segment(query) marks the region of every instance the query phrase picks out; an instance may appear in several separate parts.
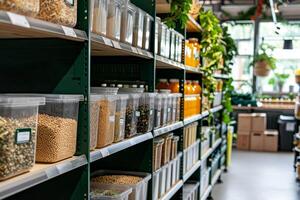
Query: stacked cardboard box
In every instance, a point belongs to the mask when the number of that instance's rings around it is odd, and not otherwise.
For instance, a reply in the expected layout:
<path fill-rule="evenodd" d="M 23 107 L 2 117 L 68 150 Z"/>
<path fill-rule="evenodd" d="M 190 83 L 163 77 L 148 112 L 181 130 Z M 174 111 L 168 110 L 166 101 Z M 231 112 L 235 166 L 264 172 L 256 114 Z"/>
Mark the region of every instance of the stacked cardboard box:
<path fill-rule="evenodd" d="M 277 151 L 278 145 L 278 132 L 275 130 L 266 130 L 267 125 L 266 122 L 267 121 L 265 113 L 242 113 L 244 114 L 239 114 L 238 119 L 238 129 L 237 148 L 241 150 L 265 151 Z"/>

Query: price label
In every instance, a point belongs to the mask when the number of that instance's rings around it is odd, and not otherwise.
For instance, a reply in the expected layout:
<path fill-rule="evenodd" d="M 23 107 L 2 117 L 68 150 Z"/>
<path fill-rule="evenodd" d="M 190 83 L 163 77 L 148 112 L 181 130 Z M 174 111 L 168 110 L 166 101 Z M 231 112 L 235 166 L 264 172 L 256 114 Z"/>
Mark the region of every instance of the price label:
<path fill-rule="evenodd" d="M 120 126 L 123 126 L 125 122 L 125 120 L 126 119 L 120 118 L 120 122 L 119 120 Z"/>
<path fill-rule="evenodd" d="M 30 142 L 31 138 L 31 129 L 29 128 L 26 128 L 22 129 L 17 129 L 15 135 L 15 140 L 16 144 L 22 144 Z"/>
<path fill-rule="evenodd" d="M 112 41 L 112 42 L 114 47 L 118 49 L 121 49 L 121 47 L 119 43 L 120 42 Z"/>
<path fill-rule="evenodd" d="M 138 111 L 134 112 L 136 113 L 136 117 L 140 117 L 140 112 Z"/>
<path fill-rule="evenodd" d="M 107 148 L 104 148 L 100 150 L 100 151 L 102 155 L 102 157 L 105 157 L 110 155 L 110 154 Z"/>
<path fill-rule="evenodd" d="M 19 26 L 26 27 L 26 28 L 30 28 L 30 25 L 28 21 L 25 16 L 20 15 L 13 13 L 7 12 L 8 15 L 12 24 Z"/>
<path fill-rule="evenodd" d="M 133 47 L 131 47 L 131 49 L 134 53 L 138 53 L 138 52 L 137 48 Z"/>
<path fill-rule="evenodd" d="M 63 26 L 62 27 L 62 28 L 66 36 L 74 37 L 78 37 L 77 36 L 74 29 L 69 27 Z"/>
<path fill-rule="evenodd" d="M 115 116 L 109 116 L 109 120 L 110 122 L 114 122 L 115 120 Z"/>
<path fill-rule="evenodd" d="M 143 55 L 143 51 L 141 49 L 137 48 L 138 53 L 142 55 Z"/>
<path fill-rule="evenodd" d="M 112 43 L 110 39 L 103 37 L 102 37 L 105 44 L 105 45 L 112 46 Z"/>

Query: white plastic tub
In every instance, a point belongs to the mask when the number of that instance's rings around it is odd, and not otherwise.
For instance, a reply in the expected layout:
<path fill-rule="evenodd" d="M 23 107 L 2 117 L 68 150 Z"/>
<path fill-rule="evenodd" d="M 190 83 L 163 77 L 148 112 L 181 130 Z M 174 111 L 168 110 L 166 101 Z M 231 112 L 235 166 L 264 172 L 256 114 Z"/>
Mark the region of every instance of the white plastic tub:
<path fill-rule="evenodd" d="M 161 172 L 159 182 L 159 198 L 163 197 L 163 196 L 166 192 L 166 186 L 167 170 L 167 165 L 166 165 L 161 168 Z"/>
<path fill-rule="evenodd" d="M 118 95 L 117 96 L 116 106 L 115 121 L 114 138 L 114 142 L 118 142 L 123 140 L 125 137 L 125 127 L 126 111 L 127 101 L 129 97 L 128 95 L 124 94 L 120 94 Z"/>
<path fill-rule="evenodd" d="M 184 153 L 183 159 L 184 157 L 183 168 L 183 174 L 187 173 L 194 165 L 199 159 L 199 150 L 200 140 L 197 140 L 195 143 L 186 149 L 184 150 L 183 155 Z"/>
<path fill-rule="evenodd" d="M 152 186 L 153 189 L 152 194 L 153 192 L 152 196 L 153 197 L 152 199 L 154 200 L 159 199 L 160 191 L 160 181 L 162 177 L 163 167 L 159 169 L 153 173 L 152 184 L 153 188 Z"/>
<path fill-rule="evenodd" d="M 180 173 L 180 165 L 181 161 L 182 153 L 180 152 L 173 161 L 172 164 L 172 171 L 171 186 L 173 186 L 179 181 Z"/>
<path fill-rule="evenodd" d="M 170 58 L 170 52 L 171 36 L 171 32 L 169 28 L 166 28 L 165 44 L 165 55 L 163 55 L 167 58 Z"/>
<path fill-rule="evenodd" d="M 174 160 L 170 161 L 167 165 L 166 174 L 166 191 L 169 191 L 171 187 L 172 179 L 172 166 L 174 162 Z"/>
<path fill-rule="evenodd" d="M 92 178 L 91 183 L 91 187 L 97 187 L 110 186 L 114 188 L 115 189 L 127 189 L 131 188 L 132 192 L 129 196 L 129 200 L 147 200 L 148 184 L 148 183 L 151 178 L 151 174 L 140 172 L 117 171 L 111 170 L 99 170 L 93 173 L 92 172 L 92 177 L 93 177 L 109 175 L 113 176 L 116 175 L 134 176 L 143 178 L 142 179 L 142 180 L 135 184 L 127 184 L 109 183 L 105 183 L 95 182 Z"/>
<path fill-rule="evenodd" d="M 167 55 L 166 54 L 166 33 L 167 27 L 166 25 L 162 23 L 158 23 L 158 55 L 163 56 Z"/>
<path fill-rule="evenodd" d="M 35 160 L 36 149 L 37 127 L 37 123 L 39 106 L 45 104 L 45 99 L 36 97 L 10 97 L 0 96 L 0 143 L 0 170 L 0 181 L 7 179 L 20 174 L 24 173 L 28 171 L 34 166 Z"/>
<path fill-rule="evenodd" d="M 202 174 L 204 175 L 201 174 L 200 190 L 200 196 L 202 197 L 204 194 L 209 185 L 209 181 L 211 168 L 209 168 L 205 173 Z"/>
<path fill-rule="evenodd" d="M 199 198 L 198 194 L 199 194 L 198 192 L 200 183 L 198 182 L 193 181 L 193 182 L 191 181 L 186 183 L 185 183 L 183 187 L 183 200 L 198 200 Z"/>

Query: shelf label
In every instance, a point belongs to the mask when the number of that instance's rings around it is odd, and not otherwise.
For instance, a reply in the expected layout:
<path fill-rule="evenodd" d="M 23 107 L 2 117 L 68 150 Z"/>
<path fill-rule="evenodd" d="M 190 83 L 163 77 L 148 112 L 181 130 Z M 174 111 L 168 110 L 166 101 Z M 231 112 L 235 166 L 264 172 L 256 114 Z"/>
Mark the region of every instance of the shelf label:
<path fill-rule="evenodd" d="M 101 153 L 103 158 L 110 155 L 110 154 L 107 148 L 104 148 L 100 150 Z"/>
<path fill-rule="evenodd" d="M 136 145 L 136 143 L 135 139 L 131 139 L 130 141 L 129 139 L 129 142 L 131 146 Z"/>
<path fill-rule="evenodd" d="M 121 47 L 119 43 L 120 42 L 114 41 L 112 39 L 113 46 L 118 49 L 121 49 Z"/>
<path fill-rule="evenodd" d="M 31 138 L 31 129 L 29 128 L 25 128 L 21 129 L 16 129 L 15 138 L 15 143 L 18 144 L 24 144 L 30 142 Z"/>
<path fill-rule="evenodd" d="M 111 40 L 107 38 L 103 37 L 102 37 L 105 44 L 105 45 L 112 46 Z"/>
<path fill-rule="evenodd" d="M 77 37 L 77 36 L 73 28 L 68 27 L 64 26 L 61 26 L 66 36 Z"/>
<path fill-rule="evenodd" d="M 7 12 L 8 15 L 12 24 L 19 26 L 26 27 L 26 28 L 30 28 L 30 25 L 28 21 L 25 16 L 20 15 L 13 13 Z"/>
<path fill-rule="evenodd" d="M 147 55 L 148 57 L 152 57 L 152 54 L 151 53 L 147 51 Z"/>
<path fill-rule="evenodd" d="M 141 49 L 137 48 L 138 53 L 142 55 L 143 55 L 143 51 Z"/>

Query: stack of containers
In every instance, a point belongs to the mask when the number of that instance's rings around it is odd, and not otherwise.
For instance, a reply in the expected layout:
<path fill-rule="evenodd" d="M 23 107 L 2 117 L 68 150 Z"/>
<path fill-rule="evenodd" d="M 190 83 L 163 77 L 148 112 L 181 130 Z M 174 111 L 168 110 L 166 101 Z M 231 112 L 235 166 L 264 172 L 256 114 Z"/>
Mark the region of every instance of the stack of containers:
<path fill-rule="evenodd" d="M 183 187 L 183 200 L 198 200 L 199 198 L 199 187 L 200 183 L 198 182 L 194 182 L 190 181 L 186 183 L 185 183 Z"/>
<path fill-rule="evenodd" d="M 211 168 L 208 168 L 207 170 L 206 166 L 203 168 L 201 168 L 201 174 L 200 189 L 200 196 L 202 197 L 204 194 L 209 185 L 210 176 Z"/>
<path fill-rule="evenodd" d="M 29 171 L 34 166 L 36 150 L 37 130 L 38 118 L 39 106 L 45 104 L 45 99 L 37 97 L 10 97 L 0 96 L 0 122 L 1 126 L 0 133 L 0 144 L 5 144 L 0 146 L 0 161 L 1 159 L 0 168 L 0 181 L 10 178 Z"/>
<path fill-rule="evenodd" d="M 37 0 L 17 1 L 0 1 L 0 10 L 8 11 L 32 17 L 35 17 L 39 19 L 44 20 L 62 25 L 73 27 L 77 24 L 77 0 L 70 1 L 60 0 L 56 0 L 54 4 L 52 0 Z"/>

